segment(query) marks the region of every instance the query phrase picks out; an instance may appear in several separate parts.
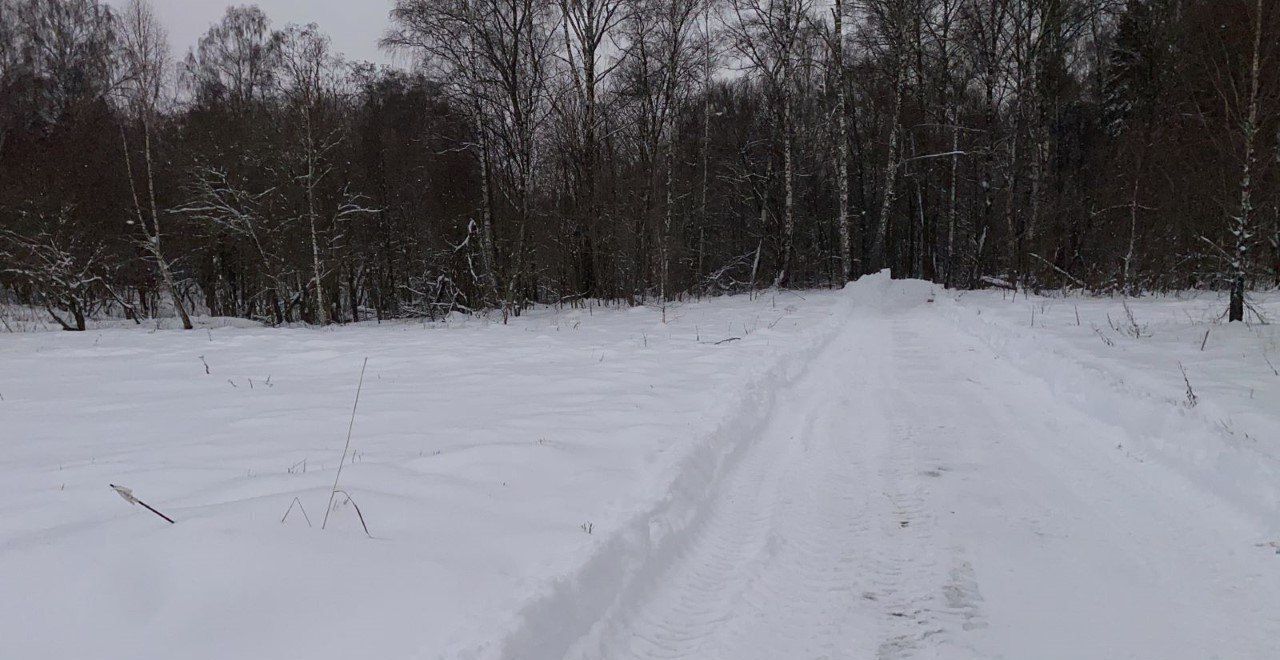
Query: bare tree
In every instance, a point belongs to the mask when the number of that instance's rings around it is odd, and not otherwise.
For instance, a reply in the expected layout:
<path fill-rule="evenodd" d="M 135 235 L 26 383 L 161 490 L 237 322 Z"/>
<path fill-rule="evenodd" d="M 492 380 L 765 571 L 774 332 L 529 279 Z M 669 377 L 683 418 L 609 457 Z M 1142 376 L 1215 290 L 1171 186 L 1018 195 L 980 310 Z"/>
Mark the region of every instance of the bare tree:
<path fill-rule="evenodd" d="M 841 271 L 840 282 L 848 281 L 853 275 L 851 233 L 849 218 L 849 203 L 850 193 L 849 180 L 850 142 L 848 115 L 848 74 L 845 55 L 848 12 L 846 0 L 832 0 L 830 11 L 832 22 L 829 30 L 823 30 L 831 70 L 830 75 L 835 87 L 835 104 L 832 110 L 836 121 L 834 156 L 834 168 L 836 175 L 836 226 L 839 243 L 839 255 Z"/>
<path fill-rule="evenodd" d="M 0 0 L 0 155 L 4 150 L 5 144 L 11 128 L 10 124 L 13 120 L 12 93 L 11 89 L 15 84 L 15 79 L 22 64 L 20 55 L 21 45 L 19 41 L 18 18 L 16 0 Z"/>
<path fill-rule="evenodd" d="M 94 291 L 103 286 L 103 272 L 107 255 L 103 244 L 84 235 L 71 219 L 69 209 L 64 208 L 52 215 L 33 218 L 34 226 L 31 231 L 23 233 L 0 229 L 0 273 L 29 287 L 33 294 L 33 301 L 45 308 L 48 313 L 65 331 L 85 331 L 86 319 L 96 308 Z"/>
<path fill-rule="evenodd" d="M 567 66 L 571 83 L 571 93 L 557 105 L 570 116 L 566 118 L 571 127 L 569 156 L 575 185 L 571 195 L 575 200 L 575 233 L 579 236 L 579 283 L 581 295 L 592 295 L 597 285 L 596 242 L 596 226 L 599 222 L 600 206 L 597 188 L 602 122 L 600 116 L 601 87 L 621 63 L 621 56 L 606 56 L 606 49 L 615 45 L 616 30 L 626 18 L 629 7 L 624 0 L 560 0 L 561 30 L 565 43 L 562 55 Z"/>
<path fill-rule="evenodd" d="M 888 114 L 887 155 L 882 176 L 880 207 L 870 254 L 875 269 L 884 267 L 889 263 L 887 240 L 891 214 L 897 191 L 896 187 L 900 168 L 902 132 L 901 113 L 910 73 L 910 63 L 908 37 L 910 26 L 917 16 L 919 0 L 874 0 L 868 3 L 868 10 L 874 22 L 875 35 L 883 48 L 889 69 L 892 102 Z"/>
<path fill-rule="evenodd" d="M 958 254 L 957 234 L 968 235 L 969 223 L 962 224 L 959 193 L 960 175 L 961 143 L 960 111 L 966 85 L 962 59 L 959 55 L 957 29 L 963 0 L 940 0 L 926 18 L 925 26 L 934 44 L 934 58 L 940 82 L 943 112 L 943 122 L 950 137 L 949 170 L 947 174 L 946 227 L 943 262 L 945 286 L 957 286 L 957 263 L 960 259 Z"/>
<path fill-rule="evenodd" d="M 254 104 L 260 102 L 271 90 L 278 64 L 280 34 L 271 31 L 269 20 L 263 11 L 254 5 L 229 7 L 223 18 L 200 39 L 196 48 L 187 55 L 185 62 L 186 73 L 195 93 L 228 104 L 235 113 L 244 113 Z"/>
<path fill-rule="evenodd" d="M 982 145 L 979 178 L 981 194 L 980 208 L 970 232 L 969 253 L 972 259 L 970 275 L 966 279 L 975 283 L 981 271 L 988 237 L 993 228 L 1002 169 L 1013 170 L 1014 165 L 1003 166 L 1003 152 L 1008 143 L 1004 138 L 1005 127 L 1001 113 L 1008 96 L 1005 62 L 1009 57 L 1009 5 L 1014 0 L 965 0 L 960 17 L 964 37 L 961 42 L 963 51 L 975 71 L 975 77 L 982 101 L 981 109 L 984 122 L 980 128 L 986 143 Z M 1006 194 L 1012 195 L 1012 190 L 1006 190 Z"/>
<path fill-rule="evenodd" d="M 1242 290 L 1263 279 L 1265 240 L 1280 254 L 1280 168 L 1273 159 L 1280 130 L 1280 69 L 1276 69 L 1275 6 L 1241 0 L 400 0 L 387 42 L 418 55 L 415 72 L 340 63 L 314 27 L 274 31 L 260 9 L 232 8 L 189 52 L 181 104 L 165 102 L 161 40 L 138 4 L 116 15 L 100 0 L 0 0 L 0 229 L 6 237 L 1 296 L 37 306 L 59 298 L 48 278 L 28 278 L 45 234 L 78 263 L 98 254 L 77 308 L 132 316 L 166 314 L 200 295 L 210 311 L 276 321 L 345 321 L 371 306 L 378 317 L 493 309 L 516 315 L 529 301 L 564 302 L 585 296 L 669 300 L 687 291 L 721 293 L 753 288 L 760 272 L 779 285 L 825 285 L 877 267 L 962 287 L 991 283 L 1035 288 L 1069 283 L 1099 292 L 1209 285 L 1233 289 L 1235 317 L 1249 313 Z M 72 306 L 54 303 L 54 313 L 75 328 Z"/>
<path fill-rule="evenodd" d="M 383 37 L 384 46 L 412 53 L 421 58 L 423 68 L 439 75 L 449 95 L 470 112 L 472 133 L 464 144 L 476 161 L 479 171 L 480 220 L 478 226 L 484 285 L 495 305 L 502 299 L 499 271 L 501 266 L 496 237 L 495 221 L 496 217 L 494 160 L 497 155 L 491 104 L 498 95 L 494 90 L 497 83 L 486 63 L 504 56 L 497 44 L 490 43 L 486 37 L 494 26 L 485 26 L 480 20 L 486 7 L 478 0 L 470 2 L 455 2 L 444 5 L 434 3 L 398 1 L 392 13 L 396 26 Z"/>
<path fill-rule="evenodd" d="M 692 59 L 696 22 L 702 0 L 652 0 L 636 8 L 638 12 L 649 12 L 653 16 L 652 33 L 654 40 L 653 49 L 659 69 L 659 80 L 656 88 L 657 96 L 654 114 L 657 120 L 657 138 L 663 142 L 663 186 L 665 193 L 664 209 L 659 242 L 659 297 L 663 304 L 663 318 L 666 319 L 666 302 L 670 296 L 670 280 L 672 229 L 675 210 L 674 164 L 676 144 L 674 121 L 677 109 L 691 91 L 691 80 L 695 64 Z"/>
<path fill-rule="evenodd" d="M 142 140 L 144 194 L 139 193 L 130 153 L 127 131 L 122 124 L 120 130 L 127 176 L 138 225 L 143 235 L 143 246 L 156 265 L 175 312 L 186 330 L 192 329 L 193 325 L 174 278 L 171 266 L 162 249 L 161 214 L 157 204 L 153 151 L 153 126 L 165 91 L 170 60 L 166 33 L 147 0 L 130 0 L 121 13 L 121 83 L 119 93 L 124 106 L 122 115 L 135 121 L 139 128 Z M 142 199 L 146 197 L 146 212 Z"/>
<path fill-rule="evenodd" d="M 205 223 L 242 237 L 247 240 L 258 263 L 259 272 L 271 283 L 270 308 L 277 324 L 291 321 L 291 308 L 303 292 L 293 292 L 290 283 L 289 269 L 283 252 L 284 234 L 290 229 L 282 214 L 273 213 L 270 207 L 278 192 L 273 188 L 257 192 L 250 191 L 229 176 L 225 171 L 209 165 L 199 165 L 192 171 L 187 187 L 188 201 L 176 211 L 199 223 Z"/>
<path fill-rule="evenodd" d="M 1231 257 L 1229 321 L 1239 322 L 1244 320 L 1246 283 L 1251 248 L 1255 231 L 1254 181 L 1256 161 L 1257 138 L 1260 128 L 1259 99 L 1262 63 L 1262 45 L 1264 18 L 1264 0 L 1257 0 L 1253 13 L 1252 46 L 1246 83 L 1247 87 L 1243 101 L 1244 115 L 1240 128 L 1243 145 L 1243 160 L 1239 188 L 1239 210 L 1232 220 L 1230 231 L 1233 242 Z"/>
<path fill-rule="evenodd" d="M 782 169 L 784 196 L 782 250 L 779 271 L 774 279 L 774 286 L 786 284 L 794 248 L 795 220 L 795 179 L 794 72 L 802 27 L 809 21 L 810 0 L 729 0 L 734 19 L 729 30 L 738 53 L 762 76 L 779 112 L 783 162 Z"/>
<path fill-rule="evenodd" d="M 536 175 L 541 157 L 539 139 L 550 110 L 548 85 L 555 30 L 550 5 L 538 0 L 398 0 L 392 14 L 397 27 L 383 41 L 389 45 L 417 50 L 457 80 L 474 107 L 481 132 L 479 155 L 485 167 L 484 180 L 502 180 L 501 194 L 505 196 L 514 217 L 510 244 L 503 306 L 506 314 L 519 313 L 518 297 L 524 284 L 529 226 L 534 216 L 538 181 Z"/>
<path fill-rule="evenodd" d="M 281 80 L 282 93 L 292 109 L 291 117 L 300 127 L 299 145 L 301 165 L 294 178 L 302 184 L 304 201 L 304 215 L 309 232 L 312 273 L 312 292 L 315 302 L 314 321 L 322 325 L 328 323 L 328 310 L 325 302 L 323 281 L 326 273 L 321 247 L 322 243 L 321 233 L 327 229 L 322 223 L 319 195 L 319 188 L 332 171 L 329 160 L 333 152 L 340 144 L 339 130 L 325 131 L 323 115 L 336 92 L 338 63 L 330 51 L 329 38 L 320 33 L 315 24 L 304 26 L 289 26 L 280 36 Z"/>
<path fill-rule="evenodd" d="M 55 115 L 64 117 L 74 114 L 79 104 L 99 99 L 108 92 L 114 79 L 113 70 L 116 65 L 117 27 L 114 12 L 96 0 L 62 0 L 57 2 L 28 0 L 17 2 L 15 7 L 20 31 L 25 33 L 22 57 L 35 75 L 44 79 L 39 89 Z"/>

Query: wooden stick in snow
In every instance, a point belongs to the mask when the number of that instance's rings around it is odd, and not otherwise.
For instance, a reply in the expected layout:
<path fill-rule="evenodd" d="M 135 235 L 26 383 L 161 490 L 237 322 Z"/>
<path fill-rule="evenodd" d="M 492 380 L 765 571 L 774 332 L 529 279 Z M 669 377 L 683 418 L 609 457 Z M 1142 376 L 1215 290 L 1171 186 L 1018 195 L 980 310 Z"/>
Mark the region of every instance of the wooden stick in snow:
<path fill-rule="evenodd" d="M 175 524 L 175 521 L 144 502 L 136 498 L 133 494 L 131 489 L 113 484 L 108 485 L 126 501 L 132 504 L 140 505 L 171 524 Z"/>

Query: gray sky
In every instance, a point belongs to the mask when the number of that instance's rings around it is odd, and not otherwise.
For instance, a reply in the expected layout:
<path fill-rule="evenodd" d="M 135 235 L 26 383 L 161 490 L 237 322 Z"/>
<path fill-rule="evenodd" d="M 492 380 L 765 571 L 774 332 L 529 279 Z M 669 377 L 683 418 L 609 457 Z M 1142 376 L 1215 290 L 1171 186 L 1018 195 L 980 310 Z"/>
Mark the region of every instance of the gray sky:
<path fill-rule="evenodd" d="M 364 60 L 387 64 L 403 63 L 403 57 L 395 57 L 378 49 L 377 42 L 389 25 L 388 15 L 394 0 L 256 0 L 230 1 L 226 0 L 150 0 L 168 30 L 173 54 L 177 58 L 182 58 L 204 32 L 224 14 L 227 6 L 256 4 L 265 12 L 276 29 L 290 23 L 317 23 L 332 39 L 334 50 L 353 60 Z M 122 5 L 126 0 L 107 0 L 108 4 Z"/>

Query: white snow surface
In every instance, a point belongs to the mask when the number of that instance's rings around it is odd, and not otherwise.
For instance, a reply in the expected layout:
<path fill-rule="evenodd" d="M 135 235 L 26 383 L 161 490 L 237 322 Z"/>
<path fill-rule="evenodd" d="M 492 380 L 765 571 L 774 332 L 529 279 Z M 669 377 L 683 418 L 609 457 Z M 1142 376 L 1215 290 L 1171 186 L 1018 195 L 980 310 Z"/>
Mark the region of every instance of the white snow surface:
<path fill-rule="evenodd" d="M 266 329 L 211 323 L 194 332 L 113 327 L 78 333 L 0 334 L 0 659 L 298 658 L 709 658 L 1272 659 L 1280 648 L 1280 380 L 1280 335 L 1274 325 L 1220 323 L 1225 301 L 1209 295 L 1122 300 L 957 292 L 881 274 L 834 292 L 777 292 L 675 305 L 663 316 L 656 308 L 537 309 L 505 325 L 480 318 L 313 329 Z M 364 514 L 372 539 L 343 495 L 321 531 L 363 359 L 369 359 L 341 485 Z M 110 491 L 113 482 L 178 521 L 171 525 Z M 1280 297 L 1259 296 L 1258 309 L 1280 318 Z"/>

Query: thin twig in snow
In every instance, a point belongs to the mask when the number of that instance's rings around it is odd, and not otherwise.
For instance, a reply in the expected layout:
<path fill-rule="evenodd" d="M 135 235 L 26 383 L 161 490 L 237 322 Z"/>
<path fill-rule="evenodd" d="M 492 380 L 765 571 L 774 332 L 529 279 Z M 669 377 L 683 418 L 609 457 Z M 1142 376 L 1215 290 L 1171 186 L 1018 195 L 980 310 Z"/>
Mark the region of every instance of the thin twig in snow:
<path fill-rule="evenodd" d="M 295 496 L 289 507 L 281 520 L 281 524 L 285 523 L 295 504 L 297 505 L 308 525 L 308 527 L 312 527 L 312 524 L 299 498 Z"/>
<path fill-rule="evenodd" d="M 1186 404 L 1188 408 L 1194 408 L 1198 403 L 1198 398 L 1194 391 L 1190 382 L 1186 371 L 1181 362 L 1178 363 L 1178 364 L 1184 378 L 1184 382 L 1186 386 Z"/>
<path fill-rule="evenodd" d="M 351 503 L 357 514 L 363 529 L 368 537 L 372 538 L 361 510 L 356 502 L 347 491 L 340 489 L 336 489 L 332 492 L 335 494 L 340 493 L 344 495 L 349 503 Z M 326 519 L 329 512 L 326 510 Z"/>
<path fill-rule="evenodd" d="M 362 388 L 363 379 L 367 365 L 368 358 L 366 357 L 363 362 L 349 424 L 348 432 L 333 486 L 322 525 L 322 529 L 326 528 L 328 516 L 332 506 L 334 495 L 339 492 L 338 486 L 341 473 L 350 445 L 356 412 Z M 362 526 L 364 523 L 362 514 L 360 514 Z M 346 495 L 350 501 L 350 495 Z"/>
<path fill-rule="evenodd" d="M 1280 372 L 1272 362 L 1269 357 L 1265 344 L 1264 344 L 1261 351 L 1264 359 L 1273 372 L 1274 375 L 1280 376 Z"/>

